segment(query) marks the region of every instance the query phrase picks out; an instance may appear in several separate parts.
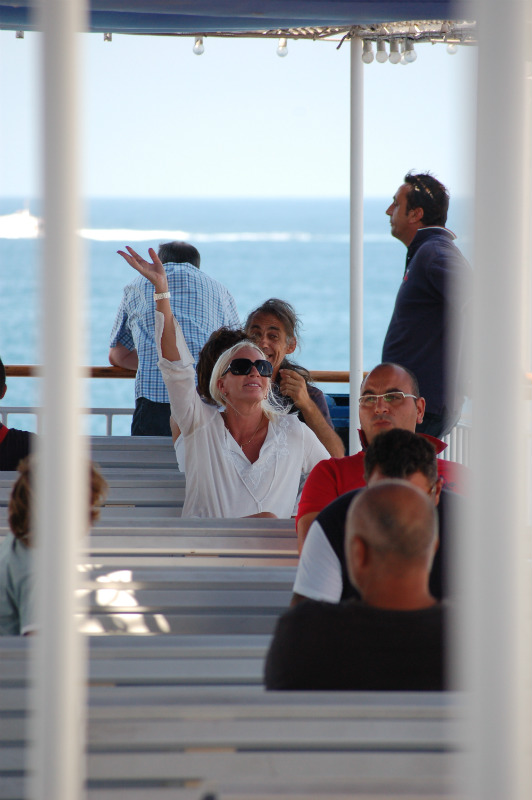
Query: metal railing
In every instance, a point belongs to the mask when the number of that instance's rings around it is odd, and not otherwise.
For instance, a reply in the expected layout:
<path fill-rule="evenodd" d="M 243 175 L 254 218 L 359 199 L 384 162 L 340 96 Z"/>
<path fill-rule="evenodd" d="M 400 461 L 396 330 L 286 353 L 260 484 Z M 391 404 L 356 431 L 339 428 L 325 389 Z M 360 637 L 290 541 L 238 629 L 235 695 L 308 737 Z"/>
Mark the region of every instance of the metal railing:
<path fill-rule="evenodd" d="M 87 416 L 104 417 L 105 419 L 106 436 L 113 436 L 113 423 L 114 417 L 121 416 L 127 416 L 132 417 L 134 408 L 119 408 L 115 407 L 111 408 L 97 407 L 99 408 L 89 408 L 83 409 L 82 413 Z M 0 421 L 4 424 L 8 424 L 9 415 L 30 415 L 36 417 L 36 427 L 38 434 L 41 430 L 41 409 L 34 407 L 5 406 L 0 408 Z"/>
<path fill-rule="evenodd" d="M 460 420 L 454 429 L 442 439 L 448 446 L 440 457 L 446 460 L 458 462 L 467 466 L 470 462 L 470 447 L 471 425 Z M 113 422 L 115 417 L 132 416 L 134 409 L 130 408 L 102 408 L 85 408 L 82 413 L 87 416 L 98 417 L 105 417 L 106 436 L 113 436 Z M 41 428 L 40 415 L 40 409 L 36 407 L 5 406 L 0 408 L 0 421 L 7 426 L 10 415 L 29 415 L 37 417 L 36 428 L 39 433 Z"/>
<path fill-rule="evenodd" d="M 440 457 L 442 459 L 460 463 L 466 466 L 470 465 L 471 427 L 469 423 L 463 421 L 459 421 L 449 434 L 443 437 L 443 441 L 449 446 L 443 452 Z"/>
<path fill-rule="evenodd" d="M 443 439 L 448 446 L 440 457 L 446 460 L 455 461 L 468 466 L 470 462 L 470 447 L 471 427 L 469 423 L 464 421 L 459 421 L 455 428 Z M 133 408 L 114 408 L 86 408 L 83 412 L 86 416 L 105 417 L 105 435 L 113 436 L 113 422 L 115 417 L 133 416 Z M 135 377 L 135 371 L 119 367 L 109 366 L 94 366 L 85 368 L 85 378 L 130 379 Z M 316 383 L 349 383 L 349 371 L 336 371 L 310 370 L 311 380 Z M 7 377 L 39 377 L 41 370 L 39 365 L 11 365 L 5 367 Z M 40 429 L 39 408 L 5 406 L 0 409 L 0 420 L 6 424 L 10 414 L 22 414 L 35 415 L 37 419 L 37 433 Z M 532 380 L 532 373 L 526 373 L 526 378 L 528 389 L 531 394 Z"/>
<path fill-rule="evenodd" d="M 83 367 L 83 377 L 87 378 L 126 379 L 134 379 L 136 375 L 135 371 L 120 367 L 108 366 Z M 337 371 L 311 370 L 310 373 L 312 381 L 318 383 L 349 383 L 349 371 Z M 42 368 L 37 365 L 5 365 L 6 377 L 38 377 L 42 375 Z"/>

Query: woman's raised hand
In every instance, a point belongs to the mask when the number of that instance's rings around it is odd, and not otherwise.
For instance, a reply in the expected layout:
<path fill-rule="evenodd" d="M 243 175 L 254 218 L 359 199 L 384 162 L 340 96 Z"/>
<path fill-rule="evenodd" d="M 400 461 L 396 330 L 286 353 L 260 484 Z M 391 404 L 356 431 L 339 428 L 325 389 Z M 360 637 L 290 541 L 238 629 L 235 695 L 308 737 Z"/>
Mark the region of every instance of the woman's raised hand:
<path fill-rule="evenodd" d="M 167 276 L 163 265 L 153 248 L 149 248 L 148 253 L 152 260 L 151 263 L 142 258 L 139 254 L 130 247 L 126 246 L 127 253 L 121 250 L 117 251 L 127 262 L 131 266 L 152 283 L 158 293 L 164 292 L 168 290 L 168 285 Z"/>

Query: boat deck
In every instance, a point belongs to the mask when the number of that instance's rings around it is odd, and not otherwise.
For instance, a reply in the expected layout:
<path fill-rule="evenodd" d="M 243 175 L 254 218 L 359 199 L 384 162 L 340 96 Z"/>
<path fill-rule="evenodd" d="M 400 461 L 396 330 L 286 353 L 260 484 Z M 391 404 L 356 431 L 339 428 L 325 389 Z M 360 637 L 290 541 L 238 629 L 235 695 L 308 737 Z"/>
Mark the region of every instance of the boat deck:
<path fill-rule="evenodd" d="M 277 618 L 289 604 L 298 556 L 293 520 L 244 519 L 184 520 L 179 517 L 185 477 L 178 472 L 169 439 L 133 439 L 129 437 L 94 437 L 91 456 L 100 463 L 111 488 L 102 516 L 82 549 L 79 622 L 88 642 L 87 675 L 87 787 L 89 800 L 133 800 L 153 796 L 153 800 L 304 798 L 455 798 L 448 776 L 459 768 L 461 696 L 451 693 L 266 693 L 262 686 L 263 663 Z M 30 640 L 19 637 L 1 637 L 0 648 L 0 799 L 24 800 L 30 737 Z M 0 537 L 7 533 L 6 505 L 14 473 L 3 473 L 0 479 Z"/>

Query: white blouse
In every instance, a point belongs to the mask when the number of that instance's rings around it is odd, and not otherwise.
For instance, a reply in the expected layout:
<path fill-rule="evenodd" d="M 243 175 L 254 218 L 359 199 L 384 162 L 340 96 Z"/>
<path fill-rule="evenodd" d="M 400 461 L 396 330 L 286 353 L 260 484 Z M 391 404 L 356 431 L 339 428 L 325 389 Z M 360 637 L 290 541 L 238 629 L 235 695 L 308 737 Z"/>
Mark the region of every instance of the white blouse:
<path fill-rule="evenodd" d="M 311 430 L 293 415 L 283 415 L 269 421 L 267 434 L 257 461 L 252 464 L 225 426 L 223 419 L 217 408 L 203 402 L 196 391 L 194 362 L 179 326 L 175 318 L 176 344 L 181 356 L 181 361 L 171 362 L 161 356 L 161 343 L 164 315 L 156 311 L 156 341 L 159 358 L 158 364 L 168 391 L 172 414 L 181 429 L 185 449 L 186 469 L 186 492 L 182 517 L 242 517 L 261 512 L 270 512 L 281 518 L 288 518 L 295 515 L 303 483 L 311 470 L 319 461 L 329 458 L 329 453 Z"/>

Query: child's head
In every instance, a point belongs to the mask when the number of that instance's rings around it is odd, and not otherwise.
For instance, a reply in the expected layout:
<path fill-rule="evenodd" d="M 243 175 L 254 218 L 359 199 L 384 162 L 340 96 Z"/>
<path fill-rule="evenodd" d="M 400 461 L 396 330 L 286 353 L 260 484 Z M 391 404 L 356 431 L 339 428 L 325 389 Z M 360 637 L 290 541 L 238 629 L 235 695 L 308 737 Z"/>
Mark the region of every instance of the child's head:
<path fill-rule="evenodd" d="M 14 536 L 27 546 L 31 545 L 31 506 L 33 502 L 33 482 L 35 463 L 35 457 L 30 456 L 19 462 L 18 469 L 20 474 L 13 487 L 8 508 L 8 519 L 10 528 Z M 91 525 L 99 516 L 99 507 L 102 503 L 106 495 L 108 486 L 106 480 L 91 461 L 89 475 L 89 521 Z"/>

